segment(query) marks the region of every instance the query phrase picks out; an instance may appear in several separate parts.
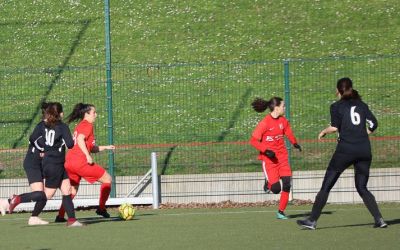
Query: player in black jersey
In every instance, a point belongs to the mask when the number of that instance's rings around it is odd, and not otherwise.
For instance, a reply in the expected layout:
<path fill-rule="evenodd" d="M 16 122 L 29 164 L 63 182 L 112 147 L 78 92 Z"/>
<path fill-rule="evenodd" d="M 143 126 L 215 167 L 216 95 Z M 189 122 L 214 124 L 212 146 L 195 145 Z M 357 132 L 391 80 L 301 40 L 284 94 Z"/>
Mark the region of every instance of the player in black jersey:
<path fill-rule="evenodd" d="M 368 134 L 374 132 L 378 125 L 377 120 L 370 110 L 367 104 L 362 101 L 361 97 L 355 89 L 353 89 L 351 78 L 343 78 L 338 80 L 337 85 L 337 94 L 341 99 L 330 106 L 331 121 L 331 125 L 320 132 L 318 138 L 321 139 L 327 134 L 339 132 L 338 144 L 329 164 L 320 190 L 316 197 L 310 216 L 303 220 L 298 220 L 296 224 L 308 229 L 316 229 L 316 224 L 327 201 L 330 191 L 335 184 L 342 172 L 350 166 L 354 164 L 355 176 L 355 186 L 364 203 L 373 217 L 375 221 L 374 227 L 379 228 L 387 227 L 380 212 L 374 196 L 370 192 L 367 188 L 370 166 L 372 158 L 371 147 Z"/>
<path fill-rule="evenodd" d="M 65 157 L 65 147 L 72 148 L 74 144 L 70 131 L 67 125 L 61 121 L 63 114 L 63 109 L 61 104 L 57 102 L 49 103 L 44 112 L 44 122 L 38 124 L 38 128 L 34 130 L 32 136 L 35 138 L 40 138 L 36 143 L 41 147 L 43 147 L 44 155 L 42 162 L 43 170 L 43 176 L 45 180 L 45 192 L 47 199 L 51 199 L 59 187 L 62 194 L 62 203 L 67 213 L 68 217 L 67 226 L 83 226 L 80 222 L 76 220 L 75 215 L 74 206 L 70 194 L 71 185 L 70 184 L 69 179 L 64 167 Z M 17 195 L 13 197 L 10 203 L 10 211 L 16 207 L 21 201 L 21 197 Z"/>
<path fill-rule="evenodd" d="M 47 200 L 46 196 L 44 192 L 43 177 L 42 161 L 43 153 L 43 148 L 39 146 L 37 142 L 41 137 L 37 132 L 44 122 L 42 121 L 34 127 L 34 132 L 30 135 L 29 140 L 29 146 L 23 164 L 24 169 L 26 173 L 29 184 L 31 188 L 32 192 L 28 193 L 24 193 L 19 195 L 13 195 L 13 197 L 7 201 L 8 200 L 0 200 L 0 209 L 3 216 L 6 210 L 12 213 L 15 207 L 15 201 L 18 201 L 19 203 L 23 203 L 35 201 L 36 203 L 31 216 L 28 221 L 28 225 L 33 225 L 48 224 L 48 222 L 41 219 L 38 216 L 41 211 L 46 204 Z M 48 103 L 43 102 L 41 107 L 42 111 L 42 115 L 44 115 L 44 111 L 47 107 Z"/>

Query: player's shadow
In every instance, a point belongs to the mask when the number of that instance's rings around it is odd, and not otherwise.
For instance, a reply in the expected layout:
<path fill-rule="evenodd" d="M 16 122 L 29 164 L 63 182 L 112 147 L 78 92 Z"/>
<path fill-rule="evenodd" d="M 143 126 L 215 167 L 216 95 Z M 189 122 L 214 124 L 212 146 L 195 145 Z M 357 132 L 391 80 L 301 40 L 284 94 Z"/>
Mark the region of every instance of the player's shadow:
<path fill-rule="evenodd" d="M 307 217 L 311 214 L 308 212 L 306 213 L 296 214 L 288 215 L 286 216 L 290 219 L 299 218 L 301 218 Z M 330 215 L 333 214 L 333 211 L 325 211 L 320 214 Z"/>
<path fill-rule="evenodd" d="M 85 218 L 78 218 L 78 220 L 82 223 L 86 224 L 87 225 L 99 223 L 110 222 L 123 221 L 125 221 L 118 217 L 103 218 L 99 217 L 87 217 Z M 136 218 L 132 219 L 135 220 L 139 220 Z"/>

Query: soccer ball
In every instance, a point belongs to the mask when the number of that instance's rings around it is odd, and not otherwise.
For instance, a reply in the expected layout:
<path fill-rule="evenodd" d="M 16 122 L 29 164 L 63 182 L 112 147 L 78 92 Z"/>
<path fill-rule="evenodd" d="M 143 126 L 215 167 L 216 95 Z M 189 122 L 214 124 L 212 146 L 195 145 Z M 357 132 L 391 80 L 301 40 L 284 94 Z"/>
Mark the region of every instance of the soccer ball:
<path fill-rule="evenodd" d="M 130 204 L 126 203 L 119 205 L 119 215 L 121 219 L 125 220 L 129 220 L 133 219 L 134 215 L 135 215 L 135 211 L 134 207 Z"/>

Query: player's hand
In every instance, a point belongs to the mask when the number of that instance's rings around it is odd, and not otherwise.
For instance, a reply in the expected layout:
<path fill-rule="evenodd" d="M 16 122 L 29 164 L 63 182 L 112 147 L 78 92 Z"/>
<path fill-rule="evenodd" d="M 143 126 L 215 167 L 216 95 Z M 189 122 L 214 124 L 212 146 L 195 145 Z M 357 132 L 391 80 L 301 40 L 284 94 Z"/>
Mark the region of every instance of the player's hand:
<path fill-rule="evenodd" d="M 115 146 L 113 145 L 108 145 L 104 147 L 106 148 L 104 149 L 111 150 L 115 150 Z"/>
<path fill-rule="evenodd" d="M 264 153 L 268 158 L 272 158 L 271 159 L 276 157 L 276 155 L 274 151 L 270 150 L 267 149 Z"/>
<path fill-rule="evenodd" d="M 326 133 L 323 131 L 321 131 L 318 136 L 319 141 L 320 140 L 324 137 L 325 137 Z"/>
<path fill-rule="evenodd" d="M 302 152 L 302 148 L 299 144 L 295 143 L 294 145 L 293 143 L 293 147 L 297 149 L 301 152 Z"/>
<path fill-rule="evenodd" d="M 86 156 L 87 162 L 88 164 L 92 165 L 94 163 L 93 158 L 89 155 Z"/>
<path fill-rule="evenodd" d="M 44 152 L 40 152 L 39 155 L 42 159 L 44 156 Z"/>

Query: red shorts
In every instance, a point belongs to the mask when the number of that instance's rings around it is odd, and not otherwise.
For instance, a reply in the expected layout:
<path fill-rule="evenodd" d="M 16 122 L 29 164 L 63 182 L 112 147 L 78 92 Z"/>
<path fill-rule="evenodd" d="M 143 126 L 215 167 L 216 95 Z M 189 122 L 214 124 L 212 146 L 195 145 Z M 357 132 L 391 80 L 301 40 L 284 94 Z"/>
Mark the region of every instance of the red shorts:
<path fill-rule="evenodd" d="M 264 171 L 265 176 L 270 184 L 273 184 L 279 181 L 281 177 L 288 176 L 292 176 L 292 172 L 289 164 L 287 160 L 285 161 L 274 161 L 269 160 L 265 161 L 262 161 L 263 173 Z"/>
<path fill-rule="evenodd" d="M 95 163 L 91 165 L 87 164 L 81 165 L 70 164 L 73 162 L 66 162 L 65 165 L 70 181 L 72 186 L 78 186 L 80 182 L 81 178 L 83 178 L 88 182 L 92 184 L 93 183 L 99 180 L 104 174 L 106 172 L 104 168 L 103 168 L 99 165 Z"/>

